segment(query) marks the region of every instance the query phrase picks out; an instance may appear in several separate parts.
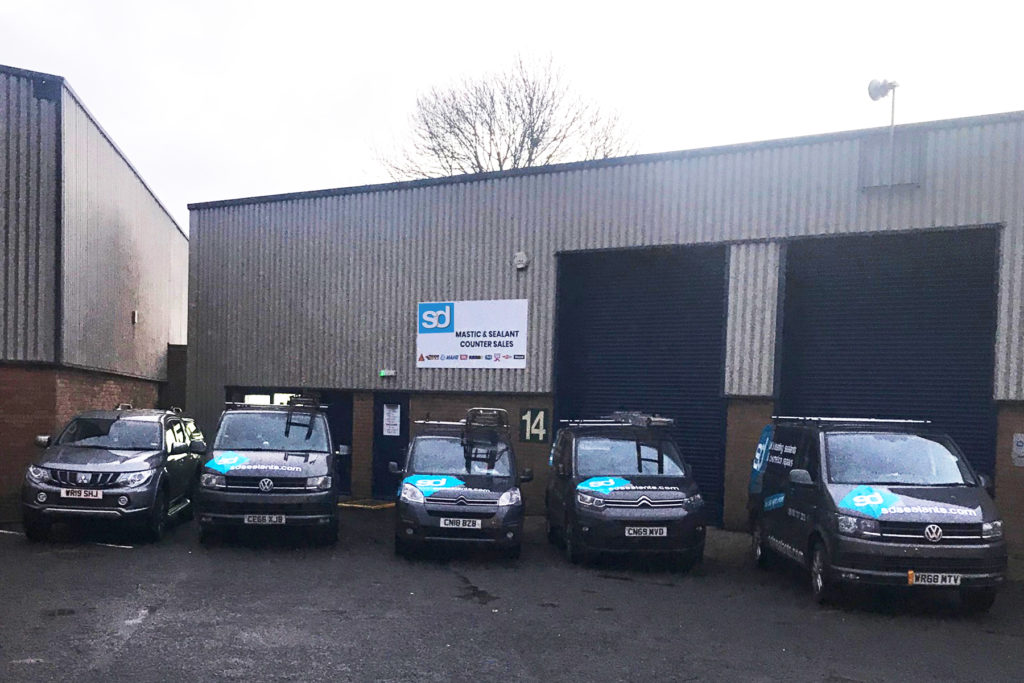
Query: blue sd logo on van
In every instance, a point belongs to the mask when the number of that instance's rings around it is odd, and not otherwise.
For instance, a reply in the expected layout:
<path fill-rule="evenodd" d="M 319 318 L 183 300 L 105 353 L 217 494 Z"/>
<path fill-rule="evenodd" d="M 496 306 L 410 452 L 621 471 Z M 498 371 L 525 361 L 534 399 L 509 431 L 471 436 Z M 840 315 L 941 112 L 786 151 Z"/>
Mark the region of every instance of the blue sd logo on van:
<path fill-rule="evenodd" d="M 631 482 L 623 478 L 615 477 L 592 477 L 578 484 L 577 489 L 590 490 L 606 494 L 611 491 L 626 487 L 632 486 Z"/>
<path fill-rule="evenodd" d="M 772 445 L 774 426 L 770 423 L 762 431 L 752 464 L 752 469 L 749 482 L 749 492 L 755 494 L 760 494 L 762 490 L 763 478 L 769 452 Z"/>
<path fill-rule="evenodd" d="M 413 485 L 428 497 L 440 490 L 460 487 L 464 486 L 464 482 L 456 477 L 448 476 L 426 475 L 413 475 L 405 478 L 404 482 Z"/>
<path fill-rule="evenodd" d="M 246 456 L 233 451 L 226 451 L 215 455 L 210 461 L 205 464 L 206 467 L 220 472 L 223 474 L 232 469 L 247 462 L 250 459 Z"/>
<path fill-rule="evenodd" d="M 866 485 L 861 485 L 851 490 L 838 504 L 840 508 L 855 511 L 876 518 L 880 517 L 883 512 L 901 503 L 899 497 L 884 489 L 880 489 Z"/>
<path fill-rule="evenodd" d="M 454 332 L 454 302 L 429 302 L 418 304 L 418 330 L 420 334 L 437 333 L 449 333 Z"/>

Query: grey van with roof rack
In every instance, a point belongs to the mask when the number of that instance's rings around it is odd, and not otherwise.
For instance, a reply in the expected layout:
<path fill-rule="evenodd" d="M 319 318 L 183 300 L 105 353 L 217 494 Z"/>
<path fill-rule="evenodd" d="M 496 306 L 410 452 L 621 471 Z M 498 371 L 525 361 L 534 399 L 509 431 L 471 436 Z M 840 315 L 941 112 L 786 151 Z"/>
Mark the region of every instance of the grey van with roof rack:
<path fill-rule="evenodd" d="M 429 544 L 447 544 L 480 545 L 499 549 L 512 558 L 520 557 L 525 506 L 518 486 L 533 479 L 529 468 L 519 473 L 511 440 L 507 411 L 495 408 L 474 408 L 459 422 L 419 421 L 403 467 L 394 462 L 389 463 L 390 472 L 404 475 L 397 494 L 396 509 L 395 548 L 396 554 L 407 555 Z"/>
<path fill-rule="evenodd" d="M 763 431 L 753 460 L 748 501 L 754 562 L 764 568 L 770 556 L 780 556 L 806 567 L 810 573 L 812 594 L 818 603 L 830 599 L 841 585 L 852 584 L 958 589 L 965 609 L 981 612 L 990 608 L 1005 577 L 1007 553 L 999 515 L 991 496 L 992 480 L 975 472 L 952 438 L 923 421 L 832 418 L 776 417 Z"/>
<path fill-rule="evenodd" d="M 336 452 L 333 448 L 326 418 L 317 400 L 304 397 L 293 397 L 287 406 L 252 405 L 229 403 L 222 414 L 212 446 L 210 459 L 204 464 L 197 501 L 201 540 L 206 540 L 214 531 L 228 527 L 300 527 L 312 531 L 317 544 L 332 544 L 338 540 L 338 496 L 335 472 Z"/>
<path fill-rule="evenodd" d="M 703 559 L 706 528 L 706 515 L 699 488 L 670 431 L 674 424 L 671 419 L 634 412 L 619 412 L 602 419 L 563 421 L 552 450 L 546 500 L 546 513 L 549 541 L 563 547 L 568 560 L 577 563 L 599 553 L 660 554 L 672 556 L 680 569 L 686 570 Z"/>

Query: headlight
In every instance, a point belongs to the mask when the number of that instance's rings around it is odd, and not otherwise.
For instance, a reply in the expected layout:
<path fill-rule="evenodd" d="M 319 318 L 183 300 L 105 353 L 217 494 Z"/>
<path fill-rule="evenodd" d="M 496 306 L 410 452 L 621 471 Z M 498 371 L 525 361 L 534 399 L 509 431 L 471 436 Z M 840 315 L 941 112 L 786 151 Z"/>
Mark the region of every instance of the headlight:
<path fill-rule="evenodd" d="M 117 483 L 121 484 L 126 487 L 138 487 L 150 481 L 156 470 L 146 470 L 143 471 L 124 473 L 118 476 Z"/>
<path fill-rule="evenodd" d="M 880 536 L 880 529 L 878 521 L 864 518 L 841 515 L 837 515 L 836 519 L 837 523 L 837 529 L 840 534 L 851 536 L 863 537 Z"/>
<path fill-rule="evenodd" d="M 425 499 L 423 493 L 416 487 L 408 483 L 403 483 L 400 493 L 400 499 L 405 502 L 410 503 L 424 503 Z"/>
<path fill-rule="evenodd" d="M 226 484 L 226 479 L 224 475 L 218 475 L 205 473 L 201 475 L 200 482 L 201 486 L 207 488 L 225 488 Z"/>
<path fill-rule="evenodd" d="M 325 476 L 307 478 L 306 483 L 306 489 L 325 490 L 329 490 L 332 486 L 332 478 L 329 474 Z"/>
<path fill-rule="evenodd" d="M 683 505 L 687 507 L 694 508 L 701 507 L 703 504 L 703 499 L 700 493 L 684 498 Z"/>
<path fill-rule="evenodd" d="M 48 470 L 34 465 L 30 465 L 27 470 L 27 476 L 30 480 L 38 482 L 44 482 L 50 480 L 50 474 Z"/>
<path fill-rule="evenodd" d="M 599 509 L 603 508 L 605 503 L 603 499 L 595 496 L 588 495 L 578 491 L 576 497 L 577 503 L 585 507 L 589 507 Z"/>
<path fill-rule="evenodd" d="M 511 488 L 503 493 L 499 498 L 497 504 L 499 506 L 508 506 L 521 504 L 522 500 L 520 490 L 517 488 Z"/>
<path fill-rule="evenodd" d="M 1003 534 L 1002 528 L 1003 524 L 1002 520 L 996 520 L 991 522 L 986 522 L 982 524 L 982 538 L 987 539 L 995 539 L 1002 538 Z"/>

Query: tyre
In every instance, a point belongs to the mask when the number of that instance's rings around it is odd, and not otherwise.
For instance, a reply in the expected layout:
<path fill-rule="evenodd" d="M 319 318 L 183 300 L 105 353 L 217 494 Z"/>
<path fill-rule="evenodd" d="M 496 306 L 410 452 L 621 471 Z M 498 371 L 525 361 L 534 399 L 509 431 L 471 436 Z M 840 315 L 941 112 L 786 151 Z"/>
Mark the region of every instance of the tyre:
<path fill-rule="evenodd" d="M 751 533 L 751 556 L 754 566 L 760 569 L 766 569 L 770 565 L 763 520 L 759 518 L 753 522 Z"/>
<path fill-rule="evenodd" d="M 550 518 L 546 517 L 546 521 L 547 539 L 550 544 L 557 546 L 559 545 L 559 538 L 557 530 L 551 523 Z"/>
<path fill-rule="evenodd" d="M 200 523 L 199 528 L 199 540 L 201 544 L 208 545 L 216 535 L 216 530 L 212 525 Z"/>
<path fill-rule="evenodd" d="M 816 541 L 813 548 L 810 570 L 812 597 L 817 604 L 825 604 L 831 602 L 835 597 L 836 589 L 832 574 L 832 569 L 828 552 L 823 542 Z"/>
<path fill-rule="evenodd" d="M 145 539 L 149 542 L 154 543 L 159 542 L 163 537 L 167 526 L 169 502 L 165 489 L 159 489 L 147 519 L 143 530 Z"/>
<path fill-rule="evenodd" d="M 412 548 L 409 542 L 396 535 L 394 541 L 394 551 L 397 556 L 409 559 L 413 556 Z"/>
<path fill-rule="evenodd" d="M 31 542 L 40 542 L 48 540 L 50 529 L 50 523 L 38 517 L 26 515 L 23 519 L 23 527 L 26 539 Z"/>
<path fill-rule="evenodd" d="M 964 611 L 970 614 L 984 613 L 990 610 L 993 605 L 996 598 L 996 589 L 991 587 L 984 587 L 986 588 L 961 589 L 961 604 Z"/>
<path fill-rule="evenodd" d="M 314 544 L 320 547 L 325 547 L 335 545 L 339 538 L 339 525 L 336 517 L 332 522 L 324 527 L 314 529 Z"/>
<path fill-rule="evenodd" d="M 518 560 L 521 556 L 522 547 L 520 543 L 516 545 L 511 547 L 504 550 L 504 558 L 511 560 Z"/>
<path fill-rule="evenodd" d="M 576 537 L 573 526 L 567 522 L 564 528 L 563 548 L 566 557 L 571 564 L 580 564 L 585 558 L 584 553 Z"/>

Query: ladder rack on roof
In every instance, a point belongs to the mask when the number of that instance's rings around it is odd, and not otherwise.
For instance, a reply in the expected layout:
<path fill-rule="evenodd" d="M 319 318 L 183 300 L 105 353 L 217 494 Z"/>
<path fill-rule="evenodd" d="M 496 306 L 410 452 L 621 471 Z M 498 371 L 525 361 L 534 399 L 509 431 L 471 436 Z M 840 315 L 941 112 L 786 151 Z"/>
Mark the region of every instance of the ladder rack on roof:
<path fill-rule="evenodd" d="M 618 426 L 625 425 L 641 427 L 671 427 L 676 423 L 672 418 L 632 411 L 617 411 L 603 418 L 559 420 L 560 424 L 567 426 Z"/>
<path fill-rule="evenodd" d="M 817 417 L 809 416 L 792 416 L 772 415 L 772 421 L 807 422 L 845 423 L 866 424 L 931 424 L 932 420 L 900 419 L 870 418 Z"/>

